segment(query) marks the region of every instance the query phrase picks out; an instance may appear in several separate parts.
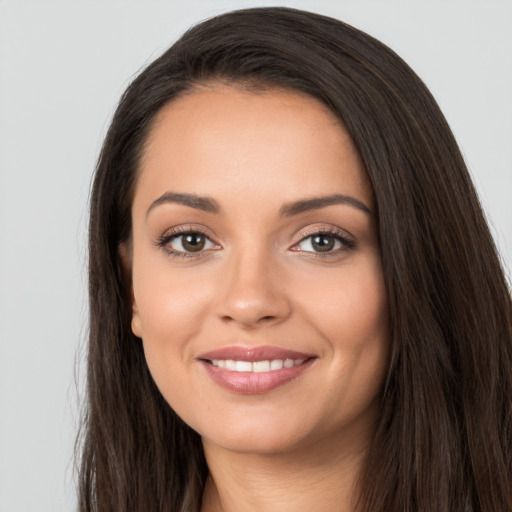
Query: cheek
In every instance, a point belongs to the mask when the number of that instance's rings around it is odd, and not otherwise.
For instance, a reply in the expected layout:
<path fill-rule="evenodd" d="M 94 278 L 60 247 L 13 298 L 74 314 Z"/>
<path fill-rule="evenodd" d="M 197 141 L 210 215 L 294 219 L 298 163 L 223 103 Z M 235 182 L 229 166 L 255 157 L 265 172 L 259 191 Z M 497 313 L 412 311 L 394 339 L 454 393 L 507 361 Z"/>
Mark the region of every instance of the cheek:
<path fill-rule="evenodd" d="M 343 416 L 344 418 L 356 416 L 372 404 L 385 378 L 389 359 L 390 335 L 386 290 L 379 257 L 375 256 L 361 261 L 360 265 L 342 268 L 337 276 L 323 282 L 323 286 L 309 286 L 310 293 L 307 302 L 303 302 L 303 310 L 309 314 L 309 320 L 325 343 L 325 353 L 329 362 L 324 378 L 329 382 L 333 394 L 327 397 L 328 402 L 323 405 L 330 410 L 334 417 Z"/>
<path fill-rule="evenodd" d="M 192 337 L 200 325 L 199 320 L 204 314 L 212 300 L 213 292 L 212 288 L 201 274 L 201 271 L 172 271 L 165 257 L 145 265 L 142 258 L 138 265 L 134 267 L 133 283 L 135 307 L 134 314 L 138 319 L 141 329 L 141 337 L 160 341 L 177 343 L 182 339 Z"/>
<path fill-rule="evenodd" d="M 138 323 L 140 332 L 136 333 L 142 340 L 146 360 L 151 373 L 162 393 L 169 401 L 174 390 L 179 389 L 184 385 L 185 369 L 194 363 L 194 343 L 200 333 L 203 319 L 211 308 L 212 298 L 214 294 L 213 286 L 202 276 L 200 270 L 189 272 L 171 271 L 169 263 L 165 257 L 145 263 L 142 256 L 134 267 L 133 280 L 134 299 L 135 303 L 132 324 Z"/>
<path fill-rule="evenodd" d="M 318 332 L 325 342 L 326 355 L 329 362 L 322 379 L 329 384 L 330 392 L 320 406 L 329 411 L 334 429 L 369 410 L 374 410 L 375 400 L 385 378 L 389 362 L 390 334 L 387 303 L 387 296 L 379 259 L 367 264 L 351 268 L 349 272 L 340 272 L 339 278 L 326 281 L 321 289 L 317 287 L 303 308 L 309 311 L 310 323 L 314 324 Z"/>
<path fill-rule="evenodd" d="M 377 256 L 363 261 L 358 265 L 347 268 L 340 268 L 338 275 L 316 280 L 312 279 L 304 283 L 304 289 L 295 295 L 303 297 L 301 307 L 324 337 L 334 345 L 341 343 L 355 348 L 382 342 L 380 340 L 389 338 L 388 315 L 386 291 L 379 258 Z"/>
<path fill-rule="evenodd" d="M 167 402 L 182 415 L 188 411 L 189 405 L 183 402 L 183 390 L 190 388 L 188 372 L 194 363 L 194 343 L 200 333 L 201 319 L 209 308 L 211 297 L 210 289 L 204 286 L 200 287 L 195 280 L 181 278 L 179 273 L 169 271 L 168 265 L 139 265 L 139 272 L 134 274 L 133 285 L 137 310 L 136 314 L 140 327 L 145 359 L 154 381 Z"/>

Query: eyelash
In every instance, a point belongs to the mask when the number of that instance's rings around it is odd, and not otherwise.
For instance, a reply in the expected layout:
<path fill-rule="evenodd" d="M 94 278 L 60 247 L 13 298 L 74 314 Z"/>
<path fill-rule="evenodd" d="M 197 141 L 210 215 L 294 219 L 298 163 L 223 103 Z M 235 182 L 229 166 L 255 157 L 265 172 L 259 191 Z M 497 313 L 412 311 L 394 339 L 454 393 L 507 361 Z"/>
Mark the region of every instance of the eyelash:
<path fill-rule="evenodd" d="M 344 250 L 351 250 L 357 247 L 355 240 L 347 234 L 331 228 L 315 228 L 302 233 L 299 240 L 291 247 L 295 247 L 310 238 L 321 235 L 326 235 L 331 237 L 341 243 L 342 247 L 334 251 L 321 252 L 296 250 L 295 252 L 307 253 L 309 256 L 313 255 L 320 258 L 327 258 L 335 255 Z M 191 227 L 179 227 L 174 229 L 171 233 L 167 233 L 158 239 L 155 243 L 155 245 L 165 250 L 170 257 L 177 258 L 198 258 L 204 256 L 207 250 L 202 250 L 195 252 L 179 251 L 167 248 L 167 245 L 173 240 L 181 236 L 190 235 L 199 235 L 203 236 L 211 243 L 217 245 L 209 236 L 200 229 Z"/>
<path fill-rule="evenodd" d="M 199 235 L 204 236 L 207 240 L 216 245 L 207 234 L 200 229 L 189 226 L 174 228 L 170 233 L 168 232 L 161 237 L 156 241 L 155 245 L 165 250 L 168 256 L 175 258 L 199 258 L 205 255 L 205 251 L 203 250 L 195 252 L 177 251 L 169 248 L 166 246 L 174 239 L 188 235 Z"/>
<path fill-rule="evenodd" d="M 327 228 L 324 227 L 320 228 L 313 228 L 301 233 L 300 240 L 292 246 L 296 247 L 303 242 L 310 238 L 317 236 L 326 235 L 333 238 L 336 241 L 340 242 L 341 247 L 333 251 L 320 252 L 314 251 L 302 251 L 299 249 L 295 252 L 301 252 L 309 257 L 326 258 L 337 256 L 341 252 L 347 250 L 352 250 L 357 247 L 355 239 L 347 233 L 346 233 L 334 228 Z"/>

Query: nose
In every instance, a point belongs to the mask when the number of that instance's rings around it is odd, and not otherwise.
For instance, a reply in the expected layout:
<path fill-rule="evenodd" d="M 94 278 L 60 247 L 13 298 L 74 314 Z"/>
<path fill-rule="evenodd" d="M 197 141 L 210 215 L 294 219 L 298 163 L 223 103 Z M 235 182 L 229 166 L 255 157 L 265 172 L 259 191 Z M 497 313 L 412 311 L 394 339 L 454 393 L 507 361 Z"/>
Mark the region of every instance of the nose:
<path fill-rule="evenodd" d="M 220 299 L 218 312 L 222 322 L 235 324 L 244 329 L 249 329 L 281 323 L 288 318 L 291 312 L 291 305 L 286 294 L 283 274 L 268 254 L 242 254 L 237 257 L 233 257 L 229 263 L 229 267 L 222 277 L 223 289 Z"/>

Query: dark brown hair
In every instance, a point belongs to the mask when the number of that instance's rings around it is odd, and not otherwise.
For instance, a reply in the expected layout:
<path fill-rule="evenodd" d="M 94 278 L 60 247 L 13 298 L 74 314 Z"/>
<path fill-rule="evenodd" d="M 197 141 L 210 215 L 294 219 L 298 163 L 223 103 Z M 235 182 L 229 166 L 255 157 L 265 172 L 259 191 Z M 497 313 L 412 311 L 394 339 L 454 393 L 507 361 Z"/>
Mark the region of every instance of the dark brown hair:
<path fill-rule="evenodd" d="M 363 32 L 328 17 L 286 8 L 263 8 L 226 13 L 195 26 L 134 80 L 122 97 L 109 130 L 97 166 L 91 198 L 89 254 L 90 331 L 88 361 L 88 399 L 81 439 L 79 497 L 80 511 L 198 511 L 207 471 L 199 436 L 179 419 L 161 396 L 148 371 L 140 342 L 131 332 L 130 282 L 120 262 L 119 247 L 130 238 L 132 201 L 140 157 L 155 115 L 167 103 L 203 83 L 218 81 L 256 88 L 284 88 L 303 92 L 326 104 L 345 123 L 360 153 L 374 191 L 381 250 L 392 328 L 392 351 L 390 367 L 382 393 L 380 418 L 360 481 L 359 509 L 369 512 L 421 511 L 426 512 L 512 511 L 512 310 L 510 293 L 479 202 L 454 137 L 430 92 L 416 75 L 393 51 Z"/>

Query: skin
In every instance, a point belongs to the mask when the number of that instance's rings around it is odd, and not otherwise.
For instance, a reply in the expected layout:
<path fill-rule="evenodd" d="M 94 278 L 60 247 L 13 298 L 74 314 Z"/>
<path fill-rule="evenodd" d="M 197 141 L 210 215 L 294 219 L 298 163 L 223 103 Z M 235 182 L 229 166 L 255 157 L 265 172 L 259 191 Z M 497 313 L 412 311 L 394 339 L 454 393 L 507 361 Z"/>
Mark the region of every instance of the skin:
<path fill-rule="evenodd" d="M 133 233 L 128 264 L 132 277 L 133 308 L 132 331 L 141 338 L 150 372 L 167 402 L 202 438 L 210 472 L 203 500 L 203 511 L 352 510 L 357 476 L 373 433 L 378 411 L 378 396 L 388 364 L 389 332 L 386 295 L 374 215 L 351 204 L 334 204 L 290 215 L 279 215 L 283 205 L 300 200 L 341 194 L 352 197 L 373 211 L 372 193 L 359 156 L 344 126 L 317 100 L 295 92 L 274 90 L 256 93 L 214 83 L 170 103 L 158 114 L 144 153 L 132 208 Z M 314 361 L 299 377 L 269 392 L 253 394 L 236 393 L 219 386 L 208 375 L 197 356 L 211 350 L 233 345 L 246 347 L 273 346 L 314 354 Z M 221 210 L 215 213 L 172 202 L 151 205 L 166 192 L 204 196 L 214 199 Z M 179 228 L 206 234 L 208 238 L 202 251 L 185 252 Z M 331 251 L 319 253 L 310 236 L 320 229 L 329 230 L 328 241 L 336 243 Z M 351 239 L 353 246 L 338 240 L 338 236 Z"/>

